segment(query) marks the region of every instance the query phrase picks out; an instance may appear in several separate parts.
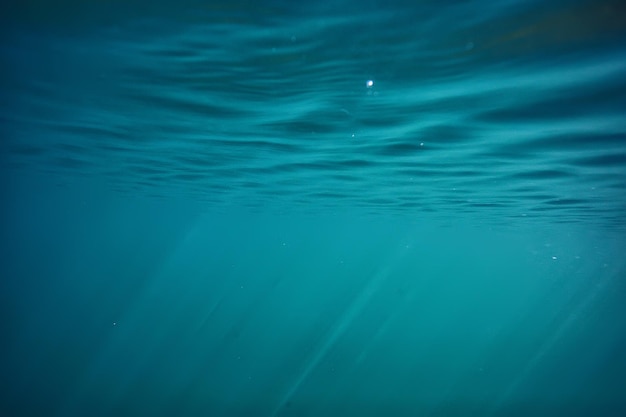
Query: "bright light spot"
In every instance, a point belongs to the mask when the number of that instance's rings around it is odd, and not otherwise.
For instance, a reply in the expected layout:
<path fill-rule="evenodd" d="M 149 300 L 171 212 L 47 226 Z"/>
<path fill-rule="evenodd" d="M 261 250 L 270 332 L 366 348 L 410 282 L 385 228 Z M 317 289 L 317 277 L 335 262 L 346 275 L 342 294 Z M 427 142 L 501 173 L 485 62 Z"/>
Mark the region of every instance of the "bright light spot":
<path fill-rule="evenodd" d="M 557 257 L 556 256 L 552 256 L 553 261 L 554 260 L 557 260 Z"/>
<path fill-rule="evenodd" d="M 372 87 L 374 83 L 373 80 L 367 80 L 366 85 L 367 88 L 371 88 Z"/>

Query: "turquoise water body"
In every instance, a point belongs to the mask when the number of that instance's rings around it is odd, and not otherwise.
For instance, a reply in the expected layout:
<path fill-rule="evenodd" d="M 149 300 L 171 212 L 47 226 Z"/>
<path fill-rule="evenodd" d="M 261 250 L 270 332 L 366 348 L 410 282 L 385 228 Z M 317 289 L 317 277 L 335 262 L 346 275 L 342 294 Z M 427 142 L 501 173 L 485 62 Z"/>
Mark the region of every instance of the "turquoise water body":
<path fill-rule="evenodd" d="M 364 1 L 344 0 L 321 2 L 269 1 L 87 2 L 64 1 L 52 3 L 5 1 L 0 8 L 0 194 L 2 198 L 0 240 L 0 416 L 620 416 L 626 415 L 626 6 L 620 1 Z"/>

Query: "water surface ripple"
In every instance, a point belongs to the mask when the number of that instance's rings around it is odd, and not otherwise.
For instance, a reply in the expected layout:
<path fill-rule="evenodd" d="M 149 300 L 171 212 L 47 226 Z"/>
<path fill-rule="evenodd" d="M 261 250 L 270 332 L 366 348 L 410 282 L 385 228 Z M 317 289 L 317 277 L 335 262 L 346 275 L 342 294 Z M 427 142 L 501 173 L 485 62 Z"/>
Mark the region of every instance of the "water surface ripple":
<path fill-rule="evenodd" d="M 620 1 L 570 2 L 507 1 L 486 7 L 476 1 L 441 4 L 437 2 L 371 2 L 356 9 L 351 2 L 302 6 L 288 1 L 254 5 L 241 1 L 203 5 L 185 1 L 176 8 L 154 7 L 137 16 L 113 2 L 105 15 L 86 7 L 63 19 L 52 11 L 45 17 L 18 10 L 1 34 L 2 88 L 0 94 L 3 158 L 11 171 L 35 170 L 53 174 L 66 181 L 76 177 L 95 177 L 122 193 L 189 197 L 215 206 L 320 210 L 340 208 L 364 208 L 373 212 L 472 214 L 495 218 L 533 217 L 565 222 L 600 221 L 609 226 L 626 225 L 626 10 Z"/>

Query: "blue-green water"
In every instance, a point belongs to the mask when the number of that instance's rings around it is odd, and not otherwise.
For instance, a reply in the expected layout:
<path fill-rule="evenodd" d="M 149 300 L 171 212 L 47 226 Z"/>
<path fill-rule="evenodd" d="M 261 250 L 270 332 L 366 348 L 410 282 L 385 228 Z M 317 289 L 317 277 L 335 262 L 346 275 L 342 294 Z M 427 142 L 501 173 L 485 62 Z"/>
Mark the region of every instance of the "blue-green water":
<path fill-rule="evenodd" d="M 0 216 L 0 416 L 621 416 L 626 415 L 626 6 L 620 1 L 390 1 L 294 1 L 62 2 L 48 3 L 5 1 L 0 8 Z"/>

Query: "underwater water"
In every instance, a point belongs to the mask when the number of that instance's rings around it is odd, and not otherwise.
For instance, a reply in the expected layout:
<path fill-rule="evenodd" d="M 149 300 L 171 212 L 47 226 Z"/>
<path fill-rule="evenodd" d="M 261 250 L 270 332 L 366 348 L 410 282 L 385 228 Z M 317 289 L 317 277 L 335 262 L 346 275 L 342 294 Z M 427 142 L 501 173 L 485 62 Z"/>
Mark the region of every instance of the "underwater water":
<path fill-rule="evenodd" d="M 619 0 L 410 1 L 177 1 L 44 2 L 7 0 L 0 7 L 0 332 L 0 416 L 552 416 L 626 416 L 626 54 L 626 6 Z"/>

